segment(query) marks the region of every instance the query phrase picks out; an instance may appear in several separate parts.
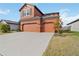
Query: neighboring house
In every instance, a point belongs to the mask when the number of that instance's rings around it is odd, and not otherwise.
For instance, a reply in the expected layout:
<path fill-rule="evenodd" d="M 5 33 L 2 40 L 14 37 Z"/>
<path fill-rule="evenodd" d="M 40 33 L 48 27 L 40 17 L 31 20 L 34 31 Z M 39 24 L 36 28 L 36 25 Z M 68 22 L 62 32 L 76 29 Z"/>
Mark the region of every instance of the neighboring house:
<path fill-rule="evenodd" d="M 60 22 L 60 19 L 59 12 L 51 13 L 47 14 L 43 14 L 36 6 L 29 4 L 25 4 L 19 9 L 20 13 L 20 29 L 21 31 L 25 31 L 28 32 L 26 31 L 33 32 L 54 32 L 59 29 L 58 28 L 58 27 L 55 26 L 55 23 Z M 46 6 L 46 8 L 47 8 L 47 7 Z"/>
<path fill-rule="evenodd" d="M 18 30 L 19 28 L 18 22 L 13 21 L 9 20 L 1 20 L 0 23 L 7 24 L 10 26 L 10 30 Z"/>
<path fill-rule="evenodd" d="M 67 24 L 69 26 L 71 26 L 71 31 L 79 31 L 79 19 L 76 20 L 72 22 Z"/>
<path fill-rule="evenodd" d="M 72 27 L 67 25 L 63 27 L 60 29 L 64 31 L 69 31 L 71 28 Z"/>

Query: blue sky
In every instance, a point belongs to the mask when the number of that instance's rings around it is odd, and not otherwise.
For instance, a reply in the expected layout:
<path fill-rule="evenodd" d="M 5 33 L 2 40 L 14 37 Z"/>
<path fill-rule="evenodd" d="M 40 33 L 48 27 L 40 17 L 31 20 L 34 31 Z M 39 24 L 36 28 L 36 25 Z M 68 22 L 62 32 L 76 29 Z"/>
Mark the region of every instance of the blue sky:
<path fill-rule="evenodd" d="M 44 13 L 51 13 L 56 12 L 60 12 L 60 14 L 61 18 L 64 23 L 65 24 L 66 24 L 79 18 L 79 4 L 75 3 L 76 4 L 70 3 L 71 4 L 65 3 L 34 3 L 36 4 L 32 3 L 35 5 Z M 20 19 L 19 14 L 19 8 L 24 4 L 20 3 L 0 3 L 0 19 L 12 20 L 19 21 L 19 17 Z"/>

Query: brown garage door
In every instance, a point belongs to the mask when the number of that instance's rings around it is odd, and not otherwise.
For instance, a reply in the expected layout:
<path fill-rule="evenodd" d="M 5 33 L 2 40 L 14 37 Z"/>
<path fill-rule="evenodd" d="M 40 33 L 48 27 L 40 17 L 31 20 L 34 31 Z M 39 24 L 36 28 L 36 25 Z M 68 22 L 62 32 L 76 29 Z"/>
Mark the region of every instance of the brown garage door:
<path fill-rule="evenodd" d="M 49 23 L 44 23 L 44 32 L 54 32 L 55 30 L 54 24 L 51 22 L 47 22 Z"/>
<path fill-rule="evenodd" d="M 40 32 L 40 25 L 36 23 L 26 23 L 28 24 L 24 24 L 23 27 L 23 31 L 32 32 Z"/>

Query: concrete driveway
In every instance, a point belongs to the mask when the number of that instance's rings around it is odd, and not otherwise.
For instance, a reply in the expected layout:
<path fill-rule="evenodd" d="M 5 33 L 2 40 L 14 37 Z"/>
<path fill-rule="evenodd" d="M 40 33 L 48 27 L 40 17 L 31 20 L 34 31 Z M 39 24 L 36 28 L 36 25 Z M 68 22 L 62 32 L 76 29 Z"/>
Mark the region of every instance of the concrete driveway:
<path fill-rule="evenodd" d="M 53 33 L 39 33 L 35 32 L 37 33 L 31 32 L 16 32 L 18 33 L 13 33 L 4 35 L 0 35 L 0 55 L 9 56 L 41 56 L 45 50 L 47 46 L 49 41 L 53 35 Z"/>

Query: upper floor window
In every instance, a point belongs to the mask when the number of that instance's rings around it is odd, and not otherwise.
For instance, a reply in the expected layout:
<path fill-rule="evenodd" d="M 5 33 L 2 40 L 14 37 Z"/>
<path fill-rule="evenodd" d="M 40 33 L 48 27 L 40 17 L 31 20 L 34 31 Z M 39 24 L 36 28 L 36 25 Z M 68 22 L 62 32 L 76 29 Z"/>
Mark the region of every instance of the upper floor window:
<path fill-rule="evenodd" d="M 33 11 L 31 9 L 27 9 L 27 10 L 22 11 L 21 15 L 22 13 L 22 16 L 26 16 L 31 15 L 31 11 Z"/>
<path fill-rule="evenodd" d="M 31 15 L 31 11 L 33 11 L 31 9 L 27 9 L 26 12 L 26 16 Z"/>

